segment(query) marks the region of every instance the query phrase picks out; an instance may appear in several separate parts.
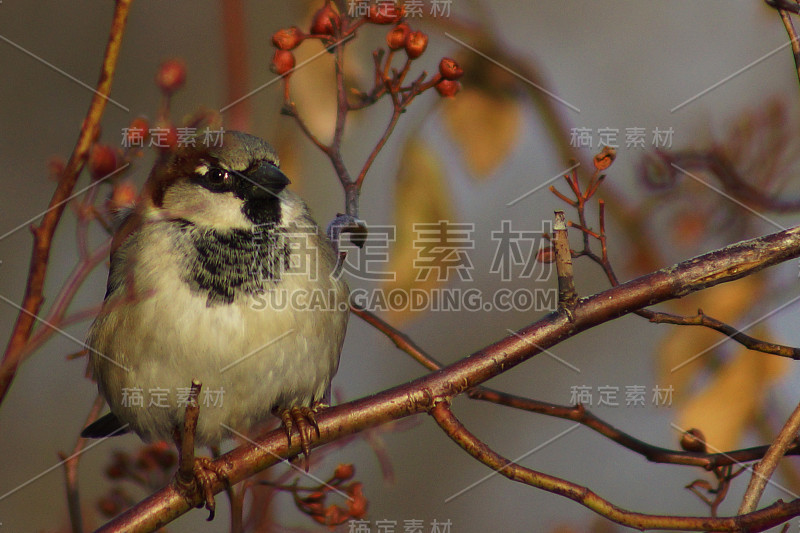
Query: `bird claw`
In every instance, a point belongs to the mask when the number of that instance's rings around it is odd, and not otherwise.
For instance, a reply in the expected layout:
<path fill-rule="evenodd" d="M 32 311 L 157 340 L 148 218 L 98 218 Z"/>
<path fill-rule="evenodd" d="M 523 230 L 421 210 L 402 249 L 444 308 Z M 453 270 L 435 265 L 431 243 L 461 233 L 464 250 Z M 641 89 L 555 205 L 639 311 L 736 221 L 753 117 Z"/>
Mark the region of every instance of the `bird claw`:
<path fill-rule="evenodd" d="M 198 508 L 205 507 L 209 512 L 208 521 L 213 521 L 215 514 L 215 501 L 213 489 L 215 478 L 227 481 L 227 477 L 224 472 L 217 468 L 211 459 L 206 457 L 195 457 L 190 480 L 179 474 L 176 474 L 175 481 L 178 491 L 191 501 L 196 491 L 200 491 L 203 497 L 203 501 L 197 505 Z"/>
<path fill-rule="evenodd" d="M 298 430 L 300 441 L 301 449 L 304 456 L 304 468 L 307 473 L 309 469 L 310 453 L 310 444 L 313 438 L 310 432 L 312 427 L 316 431 L 317 437 L 320 437 L 320 430 L 315 415 L 318 411 L 328 406 L 318 402 L 313 407 L 303 406 L 295 406 L 288 408 L 280 408 L 276 409 L 276 413 L 281 419 L 288 441 L 290 447 L 292 443 L 292 430 L 296 424 Z"/>

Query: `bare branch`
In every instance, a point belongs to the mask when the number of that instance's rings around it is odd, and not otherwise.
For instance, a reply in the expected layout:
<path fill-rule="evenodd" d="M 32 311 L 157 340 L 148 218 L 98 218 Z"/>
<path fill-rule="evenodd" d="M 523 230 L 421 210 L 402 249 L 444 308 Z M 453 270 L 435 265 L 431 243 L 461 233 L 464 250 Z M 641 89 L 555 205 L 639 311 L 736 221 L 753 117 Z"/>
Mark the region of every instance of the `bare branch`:
<path fill-rule="evenodd" d="M 446 402 L 439 402 L 431 409 L 430 413 L 445 433 L 468 453 L 500 474 L 510 479 L 566 497 L 617 523 L 638 529 L 672 529 L 696 531 L 762 531 L 783 522 L 800 513 L 800 499 L 787 503 L 780 502 L 761 510 L 749 514 L 726 518 L 688 517 L 644 514 L 627 511 L 614 505 L 587 488 L 553 476 L 520 466 L 505 458 L 495 452 L 467 430 L 453 414 Z"/>
<path fill-rule="evenodd" d="M 0 367 L 0 402 L 1 404 L 15 376 L 27 343 L 30 338 L 35 319 L 39 312 L 43 301 L 43 288 L 47 271 L 52 239 L 66 205 L 65 200 L 70 197 L 79 176 L 86 162 L 110 93 L 118 56 L 130 6 L 132 0 L 117 0 L 99 80 L 81 129 L 77 143 L 61 177 L 44 216 L 40 224 L 33 228 L 34 242 L 29 274 L 21 310 L 15 324 Z"/>
<path fill-rule="evenodd" d="M 582 331 L 645 307 L 723 283 L 733 281 L 800 255 L 800 228 L 796 227 L 781 232 L 731 245 L 641 277 L 579 301 L 573 310 L 571 322 L 563 313 L 553 313 L 509 336 L 436 372 L 368 397 L 324 410 L 317 417 L 321 437 L 312 444 L 316 447 L 384 423 L 429 410 L 439 401 L 449 399 L 502 373 Z M 216 477 L 210 487 L 215 493 L 224 489 L 226 483 L 235 484 L 266 468 L 300 452 L 299 442 L 289 446 L 282 431 L 276 429 L 255 444 L 242 446 L 220 457 L 212 464 L 225 480 Z M 104 526 L 100 531 L 109 532 L 127 528 L 139 531 L 151 531 L 166 524 L 201 502 L 200 495 L 186 500 L 173 486 L 167 486 Z M 786 517 L 800 514 L 800 502 L 781 503 L 753 514 L 760 520 L 775 516 Z M 746 517 L 746 524 L 755 523 Z"/>

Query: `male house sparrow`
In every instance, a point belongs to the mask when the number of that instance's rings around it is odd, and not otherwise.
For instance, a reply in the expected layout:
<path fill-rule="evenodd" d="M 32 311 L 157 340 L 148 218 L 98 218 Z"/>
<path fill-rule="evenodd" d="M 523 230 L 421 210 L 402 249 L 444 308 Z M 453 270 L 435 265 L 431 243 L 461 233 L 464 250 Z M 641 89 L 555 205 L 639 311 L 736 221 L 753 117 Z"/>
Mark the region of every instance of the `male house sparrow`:
<path fill-rule="evenodd" d="M 246 432 L 276 409 L 281 414 L 290 436 L 292 420 L 298 424 L 306 455 L 307 451 L 302 424 L 308 419 L 315 424 L 310 407 L 322 401 L 337 369 L 348 317 L 348 287 L 333 275 L 337 261 L 333 247 L 311 217 L 303 200 L 284 188 L 289 183 L 272 148 L 260 138 L 228 130 L 217 147 L 201 143 L 179 149 L 166 161 L 155 165 L 135 208 L 114 236 L 106 295 L 101 311 L 89 331 L 90 367 L 111 412 L 82 431 L 84 437 L 99 437 L 132 430 L 146 441 L 171 439 L 184 420 L 187 395 L 193 380 L 200 380 L 204 392 L 214 392 L 214 402 L 197 399 L 201 407 L 194 438 L 197 444 L 215 445 L 231 431 Z"/>

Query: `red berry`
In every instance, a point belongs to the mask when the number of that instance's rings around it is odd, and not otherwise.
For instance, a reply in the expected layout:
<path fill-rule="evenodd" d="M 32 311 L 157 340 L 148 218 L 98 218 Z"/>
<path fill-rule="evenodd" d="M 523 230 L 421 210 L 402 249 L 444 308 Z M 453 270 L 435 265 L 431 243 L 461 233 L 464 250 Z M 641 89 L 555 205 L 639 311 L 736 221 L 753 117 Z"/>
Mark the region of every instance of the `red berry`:
<path fill-rule="evenodd" d="M 90 173 L 94 179 L 99 179 L 105 177 L 115 171 L 118 165 L 117 160 L 117 155 L 114 149 L 107 145 L 101 144 L 93 144 L 90 154 L 88 162 Z"/>
<path fill-rule="evenodd" d="M 297 47 L 305 37 L 299 28 L 294 26 L 278 30 L 272 37 L 272 42 L 275 47 L 282 50 L 291 50 Z"/>
<path fill-rule="evenodd" d="M 445 57 L 440 61 L 439 70 L 442 77 L 446 80 L 458 80 L 463 74 L 463 70 L 455 60 Z"/>
<path fill-rule="evenodd" d="M 158 70 L 155 80 L 160 89 L 166 94 L 170 94 L 181 88 L 184 84 L 186 80 L 186 68 L 185 64 L 182 60 L 174 59 L 163 61 Z"/>
<path fill-rule="evenodd" d="M 121 209 L 129 208 L 133 206 L 137 197 L 137 190 L 133 183 L 129 181 L 122 181 L 114 185 L 107 207 L 111 211 L 117 211 Z"/>
<path fill-rule="evenodd" d="M 388 47 L 392 50 L 397 50 L 404 47 L 409 33 L 411 32 L 409 25 L 405 23 L 400 23 L 390 30 L 387 34 L 386 39 Z"/>
<path fill-rule="evenodd" d="M 125 132 L 125 137 L 123 145 L 126 147 L 135 146 L 144 146 L 144 143 L 148 136 L 149 128 L 149 122 L 143 117 L 136 117 L 130 124 L 128 128 Z"/>
<path fill-rule="evenodd" d="M 352 518 L 359 519 L 366 515 L 368 504 L 367 500 L 363 493 L 363 484 L 359 482 L 355 482 L 346 488 L 346 491 L 351 499 L 347 501 L 347 505 L 349 513 Z"/>
<path fill-rule="evenodd" d="M 376 4 L 371 4 L 367 18 L 371 22 L 377 24 L 391 24 L 401 19 L 404 14 L 404 9 L 397 5 L 396 1 L 392 0 L 379 0 Z"/>
<path fill-rule="evenodd" d="M 354 466 L 351 464 L 339 464 L 335 470 L 334 474 L 334 478 L 341 480 L 347 480 L 353 477 L 354 473 Z"/>
<path fill-rule="evenodd" d="M 311 28 L 310 30 L 312 34 L 321 35 L 333 35 L 335 32 L 335 28 L 339 26 L 340 22 L 338 13 L 334 10 L 330 4 L 326 4 L 316 12 L 312 20 Z"/>
<path fill-rule="evenodd" d="M 460 89 L 460 85 L 459 81 L 443 79 L 435 85 L 435 87 L 438 93 L 443 97 L 453 97 L 457 94 Z"/>
<path fill-rule="evenodd" d="M 271 70 L 275 73 L 282 76 L 290 72 L 295 66 L 295 57 L 291 51 L 278 49 L 275 53 L 272 60 Z"/>
<path fill-rule="evenodd" d="M 420 31 L 415 31 L 408 34 L 405 45 L 405 49 L 407 54 L 410 59 L 416 59 L 424 53 L 428 43 L 428 36 L 424 33 Z"/>

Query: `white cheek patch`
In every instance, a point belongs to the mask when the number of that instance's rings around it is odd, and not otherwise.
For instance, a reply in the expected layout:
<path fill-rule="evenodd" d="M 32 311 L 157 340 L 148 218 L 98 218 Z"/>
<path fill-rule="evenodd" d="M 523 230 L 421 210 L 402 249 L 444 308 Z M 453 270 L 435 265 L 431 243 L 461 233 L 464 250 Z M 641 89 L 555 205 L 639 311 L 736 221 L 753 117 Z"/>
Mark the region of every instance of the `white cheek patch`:
<path fill-rule="evenodd" d="M 166 191 L 163 206 L 163 211 L 170 218 L 183 218 L 198 225 L 211 226 L 219 230 L 223 230 L 235 228 L 249 228 L 253 225 L 242 213 L 242 200 L 236 197 L 231 193 L 214 193 L 200 186 L 183 182 L 175 184 Z"/>
<path fill-rule="evenodd" d="M 296 205 L 296 203 L 286 199 L 281 201 L 281 225 L 285 226 L 289 225 L 290 222 L 298 220 L 301 214 L 299 210 L 299 206 Z"/>

